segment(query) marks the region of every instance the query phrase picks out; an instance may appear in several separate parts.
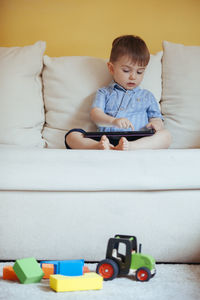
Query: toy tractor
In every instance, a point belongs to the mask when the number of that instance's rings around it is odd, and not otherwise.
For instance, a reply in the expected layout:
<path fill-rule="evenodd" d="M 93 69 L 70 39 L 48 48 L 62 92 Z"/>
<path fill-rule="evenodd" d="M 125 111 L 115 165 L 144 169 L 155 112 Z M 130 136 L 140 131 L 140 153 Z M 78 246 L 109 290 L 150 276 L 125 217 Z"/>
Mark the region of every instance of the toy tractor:
<path fill-rule="evenodd" d="M 130 273 L 135 273 L 136 279 L 137 280 L 142 282 L 147 281 L 154 276 L 156 272 L 155 267 L 155 259 L 149 255 L 145 255 L 141 253 L 141 243 L 139 247 L 139 252 L 137 252 L 137 240 L 135 236 L 121 235 L 115 235 L 115 237 L 109 239 L 107 247 L 106 258 L 98 263 L 96 271 L 99 274 L 106 280 L 112 280 L 118 276 L 122 276 L 126 275 Z"/>

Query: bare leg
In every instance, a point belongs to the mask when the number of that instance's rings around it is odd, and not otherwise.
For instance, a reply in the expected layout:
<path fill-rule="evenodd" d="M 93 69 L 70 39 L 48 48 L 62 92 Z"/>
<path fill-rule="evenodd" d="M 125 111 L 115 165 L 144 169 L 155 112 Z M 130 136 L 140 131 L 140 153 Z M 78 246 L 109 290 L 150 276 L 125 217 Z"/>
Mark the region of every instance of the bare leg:
<path fill-rule="evenodd" d="M 102 136 L 100 141 L 99 142 L 91 139 L 89 138 L 85 138 L 83 134 L 79 132 L 73 132 L 68 135 L 67 136 L 66 141 L 69 146 L 73 149 L 92 149 L 105 150 L 109 150 L 113 149 L 113 145 L 111 145 L 108 139 L 105 135 Z"/>
<path fill-rule="evenodd" d="M 148 149 L 165 149 L 169 147 L 171 143 L 171 136 L 168 130 L 164 129 L 160 131 L 158 131 L 153 135 L 149 137 L 147 137 L 141 138 L 135 141 L 130 142 L 129 143 L 125 137 L 122 137 L 119 142 L 119 143 L 115 148 L 115 150 L 129 150 Z"/>

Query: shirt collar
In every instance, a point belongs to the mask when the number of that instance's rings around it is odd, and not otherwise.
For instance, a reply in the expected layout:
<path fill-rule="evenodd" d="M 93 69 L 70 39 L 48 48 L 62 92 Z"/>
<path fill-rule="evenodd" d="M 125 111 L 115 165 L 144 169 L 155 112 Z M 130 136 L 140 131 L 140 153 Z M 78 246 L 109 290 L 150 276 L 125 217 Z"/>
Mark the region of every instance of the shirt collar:
<path fill-rule="evenodd" d="M 118 82 L 113 81 L 110 83 L 110 87 L 114 90 L 115 89 L 123 90 L 124 92 L 128 91 L 134 93 L 140 89 L 140 87 L 138 86 L 135 88 L 131 90 L 127 90 L 117 83 Z"/>

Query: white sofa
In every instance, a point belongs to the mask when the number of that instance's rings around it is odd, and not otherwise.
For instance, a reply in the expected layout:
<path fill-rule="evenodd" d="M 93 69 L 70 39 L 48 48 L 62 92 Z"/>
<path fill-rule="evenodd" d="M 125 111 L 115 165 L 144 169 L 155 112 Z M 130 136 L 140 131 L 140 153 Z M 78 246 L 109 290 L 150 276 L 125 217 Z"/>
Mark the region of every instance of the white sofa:
<path fill-rule="evenodd" d="M 82 258 L 88 261 L 97 261 L 104 258 L 108 238 L 117 233 L 135 235 L 143 245 L 143 252 L 150 254 L 159 262 L 200 262 L 200 119 L 199 115 L 200 107 L 200 46 L 185 46 L 167 42 L 163 42 L 163 51 L 151 56 L 151 60 L 144 78 L 143 87 L 151 90 L 160 104 L 165 120 L 165 126 L 171 131 L 173 142 L 169 150 L 145 150 L 125 152 L 121 151 L 73 150 L 66 150 L 64 146 L 64 135 L 70 128 L 79 127 L 89 130 L 96 130 L 89 118 L 89 109 L 97 88 L 108 83 L 111 79 L 106 68 L 106 60 L 92 57 L 64 57 L 54 58 L 43 56 L 45 49 L 45 42 L 38 42 L 34 45 L 23 47 L 0 48 L 0 206 L 0 260 L 14 260 L 18 258 L 33 256 L 37 259 L 75 259 Z"/>

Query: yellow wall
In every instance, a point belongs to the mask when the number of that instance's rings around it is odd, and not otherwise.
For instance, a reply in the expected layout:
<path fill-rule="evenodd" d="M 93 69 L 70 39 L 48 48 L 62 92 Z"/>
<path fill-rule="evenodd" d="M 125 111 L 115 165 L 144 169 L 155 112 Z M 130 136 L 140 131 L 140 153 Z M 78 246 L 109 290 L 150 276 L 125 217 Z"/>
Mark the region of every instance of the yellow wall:
<path fill-rule="evenodd" d="M 108 57 L 110 50 L 112 40 L 116 37 L 123 34 L 135 34 L 141 36 L 147 43 L 151 52 L 154 53 L 161 50 L 163 40 L 190 45 L 200 45 L 200 0 L 0 0 L 0 46 L 21 46 L 31 44 L 38 40 L 45 40 L 47 43 L 47 49 L 46 53 L 51 56 L 76 55 L 87 55 L 101 57 Z"/>

